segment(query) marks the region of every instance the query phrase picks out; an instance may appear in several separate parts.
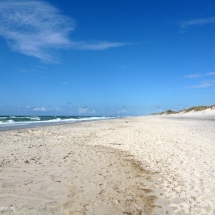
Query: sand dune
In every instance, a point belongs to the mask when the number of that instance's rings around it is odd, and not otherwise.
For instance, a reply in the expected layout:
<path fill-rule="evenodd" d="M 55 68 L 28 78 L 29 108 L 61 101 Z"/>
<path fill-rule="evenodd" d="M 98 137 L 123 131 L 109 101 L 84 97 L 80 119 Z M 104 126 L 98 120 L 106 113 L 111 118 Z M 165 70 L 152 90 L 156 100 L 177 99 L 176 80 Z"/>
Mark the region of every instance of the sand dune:
<path fill-rule="evenodd" d="M 163 116 L 173 117 L 180 118 L 180 117 L 183 118 L 189 118 L 206 119 L 215 120 L 215 106 L 212 108 L 208 108 L 204 110 L 198 111 L 194 111 L 194 110 L 186 112 L 187 111 L 181 111 L 177 113 L 171 114 L 163 114 Z"/>
<path fill-rule="evenodd" d="M 185 120 L 156 117 L 134 117 L 130 118 L 79 123 L 68 125 L 62 125 L 0 132 L 0 183 L 0 213 L 5 214 L 73 214 L 80 215 L 130 214 L 134 215 L 147 214 L 215 214 L 214 206 L 215 202 L 215 129 L 215 122 L 206 120 Z"/>

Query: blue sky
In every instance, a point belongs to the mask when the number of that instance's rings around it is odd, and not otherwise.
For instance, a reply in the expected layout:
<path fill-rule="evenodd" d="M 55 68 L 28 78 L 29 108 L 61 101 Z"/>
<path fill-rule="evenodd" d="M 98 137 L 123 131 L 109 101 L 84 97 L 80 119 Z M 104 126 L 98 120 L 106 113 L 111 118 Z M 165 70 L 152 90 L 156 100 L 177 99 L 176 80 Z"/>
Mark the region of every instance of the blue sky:
<path fill-rule="evenodd" d="M 120 1 L 112 0 L 85 0 L 73 1 L 69 0 L 59 1 L 54 0 L 44 1 L 22 1 L 0 0 L 0 115 L 144 115 L 169 109 L 177 110 L 197 105 L 210 105 L 215 103 L 215 0 L 190 0 L 186 1 L 176 0 L 159 1 L 127 0 Z"/>

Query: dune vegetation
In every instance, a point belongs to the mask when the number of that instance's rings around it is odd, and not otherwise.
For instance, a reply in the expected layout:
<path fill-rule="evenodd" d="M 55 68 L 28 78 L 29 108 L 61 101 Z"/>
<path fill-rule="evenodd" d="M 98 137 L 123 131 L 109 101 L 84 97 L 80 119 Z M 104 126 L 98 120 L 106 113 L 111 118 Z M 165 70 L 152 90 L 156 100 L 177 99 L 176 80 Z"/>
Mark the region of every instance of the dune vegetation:
<path fill-rule="evenodd" d="M 185 109 L 178 111 L 174 111 L 170 109 L 166 111 L 159 113 L 154 113 L 149 115 L 163 115 L 163 114 L 167 115 L 171 114 L 175 114 L 183 112 L 185 113 L 193 111 L 203 111 L 207 109 L 215 109 L 215 103 L 214 105 L 208 106 L 195 106 Z"/>

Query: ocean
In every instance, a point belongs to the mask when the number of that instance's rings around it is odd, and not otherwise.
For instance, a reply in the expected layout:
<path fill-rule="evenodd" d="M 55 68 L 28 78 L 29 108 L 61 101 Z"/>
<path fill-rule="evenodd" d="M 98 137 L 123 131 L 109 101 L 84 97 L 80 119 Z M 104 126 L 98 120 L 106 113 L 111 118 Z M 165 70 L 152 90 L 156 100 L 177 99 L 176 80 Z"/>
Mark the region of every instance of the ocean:
<path fill-rule="evenodd" d="M 117 118 L 115 117 L 111 117 L 105 116 L 107 117 L 95 116 L 96 117 L 88 116 L 0 116 L 0 130 L 8 130 L 22 128 L 38 127 L 43 126 L 54 125 L 61 124 L 65 124 L 77 122 L 95 120 L 101 120 L 113 118 Z"/>

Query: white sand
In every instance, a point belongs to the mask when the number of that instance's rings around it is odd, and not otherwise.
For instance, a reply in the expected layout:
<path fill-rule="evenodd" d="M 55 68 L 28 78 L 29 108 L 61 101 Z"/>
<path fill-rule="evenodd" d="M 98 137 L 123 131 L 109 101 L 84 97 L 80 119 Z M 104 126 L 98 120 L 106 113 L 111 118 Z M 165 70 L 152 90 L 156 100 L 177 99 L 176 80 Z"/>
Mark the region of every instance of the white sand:
<path fill-rule="evenodd" d="M 0 213 L 7 214 L 74 214 L 78 215 L 129 214 L 135 215 L 152 214 L 215 214 L 215 120 L 184 120 L 167 117 L 135 117 L 123 119 L 79 123 L 70 125 L 53 126 L 0 132 Z"/>

